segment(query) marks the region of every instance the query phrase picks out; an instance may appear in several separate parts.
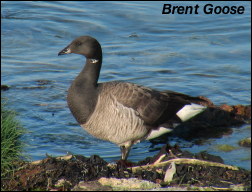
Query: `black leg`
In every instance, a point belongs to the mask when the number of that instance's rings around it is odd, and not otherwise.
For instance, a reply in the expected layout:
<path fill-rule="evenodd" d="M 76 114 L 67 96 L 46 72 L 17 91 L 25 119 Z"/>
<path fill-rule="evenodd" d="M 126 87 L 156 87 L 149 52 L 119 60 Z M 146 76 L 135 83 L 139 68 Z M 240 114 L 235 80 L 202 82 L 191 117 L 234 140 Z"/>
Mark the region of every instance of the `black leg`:
<path fill-rule="evenodd" d="M 130 145 L 129 147 L 121 146 L 120 145 L 121 153 L 121 159 L 123 160 L 127 160 L 128 155 L 130 150 Z"/>

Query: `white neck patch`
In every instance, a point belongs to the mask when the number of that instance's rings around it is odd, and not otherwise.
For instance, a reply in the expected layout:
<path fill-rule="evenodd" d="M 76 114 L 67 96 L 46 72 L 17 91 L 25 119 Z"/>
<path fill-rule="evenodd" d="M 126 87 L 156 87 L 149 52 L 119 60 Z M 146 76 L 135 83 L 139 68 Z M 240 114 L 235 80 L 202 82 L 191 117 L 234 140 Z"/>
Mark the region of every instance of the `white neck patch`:
<path fill-rule="evenodd" d="M 91 59 L 91 63 L 96 63 L 100 61 L 96 59 Z"/>

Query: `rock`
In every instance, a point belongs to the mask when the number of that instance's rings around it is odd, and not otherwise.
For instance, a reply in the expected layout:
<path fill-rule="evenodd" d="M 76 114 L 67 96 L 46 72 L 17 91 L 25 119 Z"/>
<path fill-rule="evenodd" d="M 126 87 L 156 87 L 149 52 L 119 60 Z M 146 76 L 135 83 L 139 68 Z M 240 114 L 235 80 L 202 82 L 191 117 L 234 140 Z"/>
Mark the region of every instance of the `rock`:
<path fill-rule="evenodd" d="M 247 119 L 251 119 L 251 105 L 243 106 L 245 105 L 232 105 L 230 106 L 226 104 L 224 104 L 220 106 L 220 110 L 221 109 L 228 112 L 232 113 L 238 116 L 241 116 Z"/>
<path fill-rule="evenodd" d="M 160 184 L 154 183 L 149 181 L 137 179 L 135 178 L 123 179 L 111 178 L 107 178 L 103 177 L 99 179 L 98 182 L 104 186 L 109 186 L 113 188 L 113 189 L 120 190 L 125 190 L 140 189 L 142 190 L 153 189 L 161 187 Z"/>
<path fill-rule="evenodd" d="M 216 148 L 220 151 L 229 152 L 234 150 L 238 148 L 230 145 L 224 144 L 221 145 L 217 145 Z"/>
<path fill-rule="evenodd" d="M 5 91 L 8 90 L 9 90 L 9 86 L 5 85 L 1 85 L 1 90 Z"/>
<path fill-rule="evenodd" d="M 164 182 L 169 183 L 173 180 L 173 177 L 176 172 L 176 166 L 174 162 L 172 162 L 168 168 L 167 168 L 164 179 Z"/>
<path fill-rule="evenodd" d="M 97 181 L 90 181 L 86 182 L 84 181 L 80 181 L 82 182 L 78 182 L 80 183 L 78 184 L 72 189 L 70 190 L 73 191 L 112 191 L 112 187 L 108 186 L 104 186 L 102 185 Z"/>
<path fill-rule="evenodd" d="M 251 137 L 249 137 L 244 139 L 243 139 L 239 141 L 239 145 L 243 147 L 251 147 Z"/>

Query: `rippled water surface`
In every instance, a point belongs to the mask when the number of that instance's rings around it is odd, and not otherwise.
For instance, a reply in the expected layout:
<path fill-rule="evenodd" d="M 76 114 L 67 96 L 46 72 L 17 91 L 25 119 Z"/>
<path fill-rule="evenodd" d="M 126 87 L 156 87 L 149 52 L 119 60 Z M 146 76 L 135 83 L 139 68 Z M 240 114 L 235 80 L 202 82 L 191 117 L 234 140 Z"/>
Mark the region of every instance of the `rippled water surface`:
<path fill-rule="evenodd" d="M 8 98 L 10 108 L 15 109 L 19 114 L 20 121 L 30 132 L 23 137 L 27 144 L 26 153 L 34 160 L 45 158 L 45 153 L 56 156 L 69 153 L 88 155 L 97 154 L 109 161 L 113 161 L 120 158 L 120 151 L 118 147 L 111 143 L 99 140 L 89 135 L 77 125 L 66 104 L 66 92 L 71 82 L 82 68 L 84 61 L 83 57 L 76 55 L 58 57 L 57 53 L 75 38 L 82 35 L 91 35 L 99 40 L 103 49 L 103 65 L 100 77 L 100 82 L 116 80 L 129 81 L 160 90 L 168 89 L 196 96 L 203 95 L 209 98 L 217 105 L 226 103 L 230 105 L 251 104 L 251 69 L 250 65 L 251 53 L 250 25 L 251 2 L 214 2 L 213 5 L 241 5 L 245 7 L 245 13 L 241 15 L 206 15 L 202 13 L 198 15 L 161 15 L 163 2 L 55 2 L 1 1 L 1 20 L 1 47 L 2 65 L 1 82 L 12 87 L 9 91 L 3 92 L 2 97 Z M 250 170 L 250 149 L 238 147 L 237 141 L 251 134 L 251 125 L 245 125 L 240 127 L 232 127 L 233 133 L 221 138 L 213 138 L 206 141 L 201 145 L 191 144 L 178 138 L 170 139 L 172 144 L 179 142 L 187 150 L 194 152 L 205 150 L 214 155 L 219 155 L 229 164 L 241 166 Z M 134 146 L 130 154 L 129 160 L 136 161 L 156 153 L 161 144 L 153 146 L 150 142 L 144 141 Z M 217 146 L 221 144 L 228 144 L 238 148 L 230 152 L 218 151 Z M 174 2 L 173 5 L 195 5 L 195 2 Z M 197 2 L 200 7 L 204 6 L 208 2 Z"/>

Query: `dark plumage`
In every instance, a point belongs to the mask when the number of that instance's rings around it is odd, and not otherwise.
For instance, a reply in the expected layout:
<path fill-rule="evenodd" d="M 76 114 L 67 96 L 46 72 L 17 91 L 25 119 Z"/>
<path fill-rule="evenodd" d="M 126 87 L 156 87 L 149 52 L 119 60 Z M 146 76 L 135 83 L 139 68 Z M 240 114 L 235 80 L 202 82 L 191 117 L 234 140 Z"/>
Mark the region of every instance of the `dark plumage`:
<path fill-rule="evenodd" d="M 86 62 L 85 66 L 73 82 L 68 91 L 67 101 L 70 109 L 73 115 L 81 126 L 92 135 L 98 138 L 112 142 L 120 146 L 122 154 L 122 159 L 126 160 L 131 146 L 136 143 L 144 139 L 148 139 L 152 138 L 154 133 L 158 135 L 170 131 L 174 123 L 178 123 L 187 120 L 201 112 L 206 108 L 202 106 L 190 103 L 199 102 L 200 98 L 192 97 L 180 93 L 169 91 L 158 91 L 142 86 L 136 84 L 116 81 L 101 83 L 97 83 L 102 63 L 102 50 L 98 41 L 90 36 L 81 36 L 73 41 L 58 54 L 60 55 L 72 53 L 80 54 L 86 57 Z"/>

